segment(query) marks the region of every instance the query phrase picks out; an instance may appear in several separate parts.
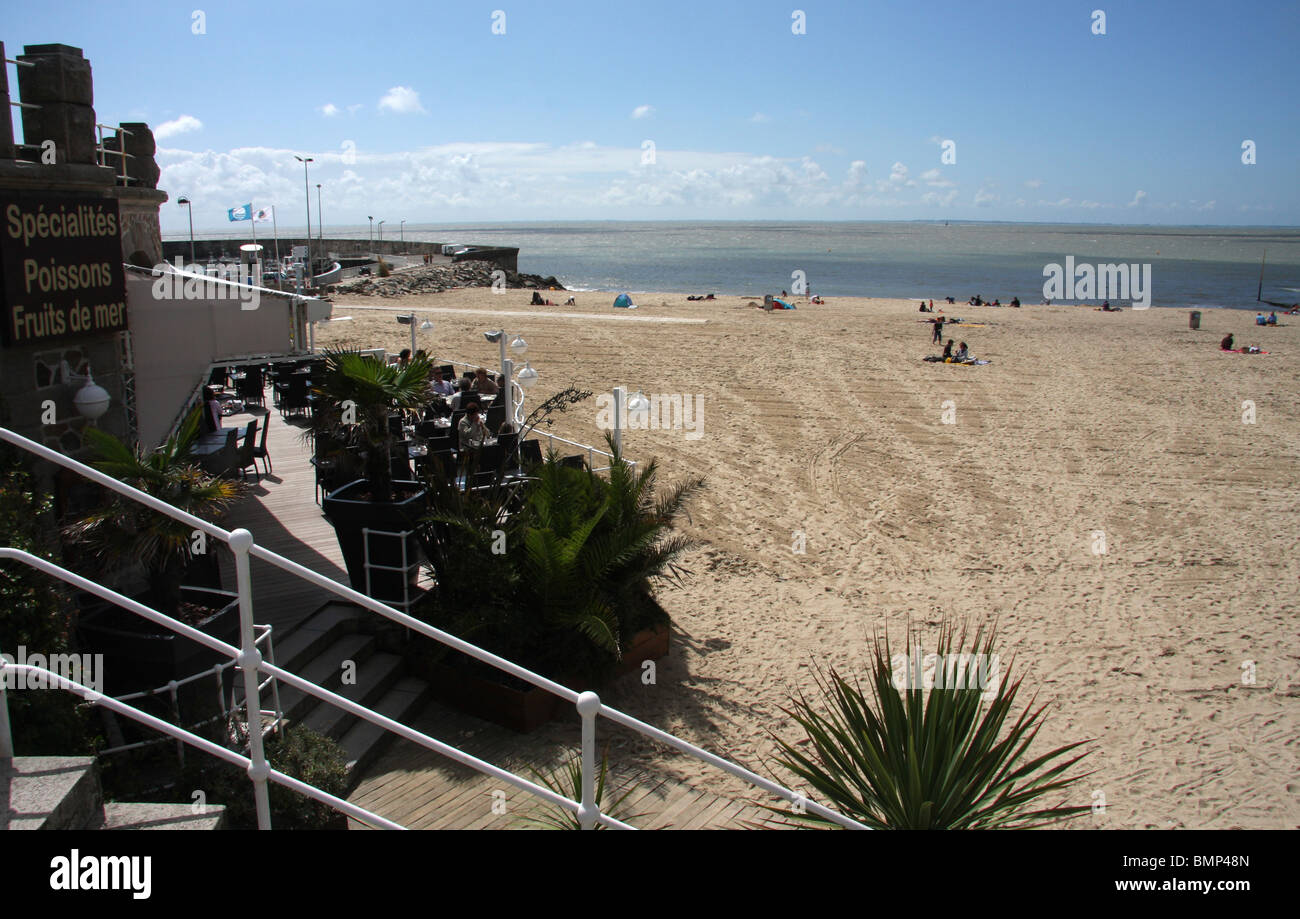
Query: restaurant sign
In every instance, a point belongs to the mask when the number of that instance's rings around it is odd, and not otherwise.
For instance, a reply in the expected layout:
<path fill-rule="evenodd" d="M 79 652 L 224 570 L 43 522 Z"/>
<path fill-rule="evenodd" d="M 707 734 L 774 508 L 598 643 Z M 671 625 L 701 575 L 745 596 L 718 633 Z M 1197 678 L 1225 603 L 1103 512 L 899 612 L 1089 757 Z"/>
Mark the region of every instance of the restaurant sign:
<path fill-rule="evenodd" d="M 117 199 L 11 193 L 0 195 L 2 256 L 0 260 L 3 288 L 3 343 L 7 346 L 18 346 L 125 330 L 127 318 L 119 209 Z"/>

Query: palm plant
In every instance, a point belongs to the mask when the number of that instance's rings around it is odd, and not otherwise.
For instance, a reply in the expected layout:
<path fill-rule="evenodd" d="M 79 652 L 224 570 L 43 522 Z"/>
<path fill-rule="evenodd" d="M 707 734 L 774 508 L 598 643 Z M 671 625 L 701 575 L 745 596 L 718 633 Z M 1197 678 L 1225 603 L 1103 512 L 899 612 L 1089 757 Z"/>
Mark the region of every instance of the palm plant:
<path fill-rule="evenodd" d="M 887 639 L 876 639 L 870 676 L 873 699 L 834 670 L 815 674 L 821 701 L 816 705 L 801 694 L 786 712 L 806 731 L 808 749 L 774 736 L 781 751 L 776 760 L 831 807 L 875 829 L 1031 828 L 1086 813 L 1089 806 L 1043 805 L 1042 797 L 1069 789 L 1087 775 L 1064 775 L 1088 753 L 1063 759 L 1083 742 L 1070 743 L 1029 759 L 1026 752 L 1042 726 L 1046 705 L 1035 708 L 1033 699 L 1013 722 L 1008 722 L 1022 680 L 1011 681 L 1009 664 L 995 687 L 933 688 L 926 693 L 918 680 L 897 689 Z M 967 648 L 965 628 L 959 638 L 948 624 L 940 632 L 937 651 L 941 661 L 951 661 L 954 648 L 962 653 L 991 655 L 995 639 L 994 629 L 985 636 L 981 625 Z M 804 813 L 797 819 L 825 825 L 824 818 Z M 992 697 L 986 704 L 981 697 L 986 691 Z"/>
<path fill-rule="evenodd" d="M 356 349 L 334 348 L 325 351 L 325 380 L 314 390 L 319 402 L 316 426 L 318 432 L 326 431 L 338 439 L 366 449 L 366 476 L 376 501 L 391 501 L 393 497 L 391 458 L 394 438 L 389 426 L 389 416 L 394 413 L 416 411 L 428 400 L 428 381 L 433 364 L 423 355 L 415 355 L 405 367 L 386 364 L 366 356 Z"/>
<path fill-rule="evenodd" d="M 559 767 L 545 774 L 529 767 L 534 780 L 553 792 L 574 801 L 582 801 L 582 758 L 579 752 Z M 629 786 L 606 806 L 605 798 L 608 764 L 608 748 L 603 751 L 594 786 L 594 801 L 601 813 L 625 823 L 644 815 L 627 813 L 624 803 L 636 789 L 636 785 Z M 548 801 L 540 812 L 522 818 L 524 823 L 542 828 L 561 830 L 582 830 L 577 813 Z M 597 822 L 593 828 L 599 830 L 607 828 Z"/>
<path fill-rule="evenodd" d="M 175 615 L 181 606 L 181 582 L 191 558 L 193 527 L 115 494 L 109 503 L 64 528 L 68 540 L 85 546 L 104 571 L 109 572 L 137 563 L 145 568 L 153 597 L 159 611 Z M 239 484 L 210 476 L 193 463 L 190 452 L 199 430 L 201 409 L 197 408 L 186 417 L 176 434 L 157 450 L 149 454 L 131 448 L 107 433 L 90 427 L 85 436 L 100 457 L 94 465 L 102 471 L 177 508 L 205 519 L 213 519 L 243 492 Z"/>

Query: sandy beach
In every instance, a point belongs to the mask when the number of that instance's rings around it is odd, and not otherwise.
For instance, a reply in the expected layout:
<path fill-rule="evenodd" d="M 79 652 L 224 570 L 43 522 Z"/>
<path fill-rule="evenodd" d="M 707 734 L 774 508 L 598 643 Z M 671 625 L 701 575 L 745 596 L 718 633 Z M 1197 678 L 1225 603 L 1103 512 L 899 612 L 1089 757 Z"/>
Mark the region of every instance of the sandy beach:
<path fill-rule="evenodd" d="M 1189 330 L 1187 311 L 1158 308 L 1109 314 L 1082 307 L 997 308 L 935 305 L 968 322 L 945 331 L 989 366 L 926 364 L 931 331 L 913 301 L 838 298 L 771 315 L 745 305 L 760 295 L 691 303 L 681 294 L 634 294 L 637 311 L 612 310 L 613 293 L 576 292 L 577 306 L 528 307 L 529 291 L 473 289 L 395 300 L 336 295 L 334 315 L 354 318 L 319 326 L 315 343 L 405 348 L 411 339 L 396 312 L 426 309 L 435 328 L 418 342 L 434 356 L 497 366 L 497 350 L 480 332 L 501 326 L 529 341 L 528 359 L 541 376 L 530 405 L 571 383 L 602 394 L 619 383 L 644 392 L 700 398 L 699 436 L 684 430 L 628 431 L 624 449 L 630 459 L 659 458 L 663 483 L 694 473 L 708 478 L 686 530 L 701 542 L 685 561 L 694 574 L 685 587 L 658 593 L 675 622 L 674 644 L 652 687 L 624 679 L 603 697 L 607 702 L 766 774 L 775 746 L 767 732 L 799 736 L 780 709 L 794 692 L 811 690 L 813 664 L 861 674 L 872 632 L 886 628 L 897 645 L 909 619 L 933 632 L 942 617 L 999 622 L 1003 658 L 1013 655 L 1026 691 L 1053 706 L 1036 748 L 1090 738 L 1084 804 L 1105 799 L 1105 812 L 1072 822 L 1079 828 L 1294 828 L 1300 825 L 1300 629 L 1300 520 L 1294 476 L 1300 465 L 1300 317 L 1279 316 L 1280 328 L 1256 328 L 1252 312 L 1205 310 L 1200 331 Z M 622 739 L 614 754 L 720 789 L 738 787 L 710 768 L 635 739 Z M 595 398 L 557 417 L 553 432 L 583 443 L 602 444 Z M 1217 343 L 1227 331 L 1272 353 L 1259 356 L 1220 353 Z"/>

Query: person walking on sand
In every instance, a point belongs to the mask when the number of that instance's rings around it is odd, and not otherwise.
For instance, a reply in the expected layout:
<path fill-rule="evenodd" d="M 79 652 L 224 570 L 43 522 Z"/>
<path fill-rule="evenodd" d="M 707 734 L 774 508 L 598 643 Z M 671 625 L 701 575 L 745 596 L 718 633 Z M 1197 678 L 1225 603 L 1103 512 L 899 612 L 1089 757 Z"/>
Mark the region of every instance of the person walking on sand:
<path fill-rule="evenodd" d="M 941 316 L 933 320 L 934 325 L 932 339 L 932 343 L 936 343 L 941 341 L 945 317 Z"/>

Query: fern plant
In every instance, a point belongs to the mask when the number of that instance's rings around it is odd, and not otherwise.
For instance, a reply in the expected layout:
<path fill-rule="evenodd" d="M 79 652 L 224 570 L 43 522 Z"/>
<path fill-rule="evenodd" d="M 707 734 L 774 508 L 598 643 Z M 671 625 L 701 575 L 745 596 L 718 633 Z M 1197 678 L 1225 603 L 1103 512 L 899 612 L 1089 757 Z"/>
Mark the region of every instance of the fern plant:
<path fill-rule="evenodd" d="M 582 758 L 579 752 L 553 771 L 544 774 L 530 767 L 530 771 L 534 780 L 556 794 L 580 802 L 582 798 Z M 601 813 L 625 823 L 645 815 L 628 813 L 623 805 L 638 786 L 633 783 L 606 804 L 608 765 L 608 747 L 603 752 L 594 785 L 594 801 Z M 582 830 L 578 815 L 570 809 L 545 801 L 538 810 L 520 819 L 522 823 L 540 828 L 562 830 Z M 602 830 L 607 828 L 598 822 L 592 828 Z"/>

